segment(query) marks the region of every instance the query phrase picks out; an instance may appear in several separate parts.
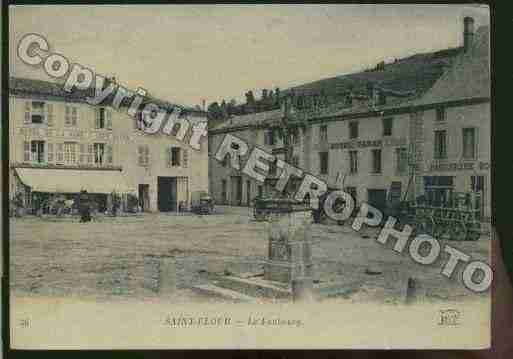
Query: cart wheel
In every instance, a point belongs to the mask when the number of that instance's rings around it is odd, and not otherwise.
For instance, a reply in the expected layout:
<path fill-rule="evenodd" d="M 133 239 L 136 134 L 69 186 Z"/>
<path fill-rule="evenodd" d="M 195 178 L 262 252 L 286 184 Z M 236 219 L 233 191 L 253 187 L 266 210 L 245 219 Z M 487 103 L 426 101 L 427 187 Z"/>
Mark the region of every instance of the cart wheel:
<path fill-rule="evenodd" d="M 472 241 L 476 241 L 480 238 L 481 234 L 479 231 L 471 230 L 473 231 L 469 231 L 467 235 L 467 240 Z"/>
<path fill-rule="evenodd" d="M 444 235 L 448 233 L 449 231 L 446 224 L 442 222 L 437 222 L 439 223 L 433 222 L 433 225 L 432 236 L 437 239 L 442 239 Z"/>
<path fill-rule="evenodd" d="M 469 226 L 469 228 L 467 236 L 467 240 L 474 241 L 478 240 L 479 239 L 481 235 L 480 228 L 480 224 L 478 223 L 471 223 L 467 226 Z"/>
<path fill-rule="evenodd" d="M 453 223 L 455 224 L 451 225 L 450 232 L 450 238 L 451 240 L 462 241 L 466 240 L 467 236 L 467 228 L 461 223 Z"/>

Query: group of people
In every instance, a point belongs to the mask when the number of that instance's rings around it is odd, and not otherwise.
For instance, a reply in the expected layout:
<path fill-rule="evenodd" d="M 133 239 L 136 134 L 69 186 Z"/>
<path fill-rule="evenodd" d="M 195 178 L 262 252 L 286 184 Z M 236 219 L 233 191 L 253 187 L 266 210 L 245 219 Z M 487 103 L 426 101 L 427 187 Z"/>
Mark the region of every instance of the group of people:
<path fill-rule="evenodd" d="M 79 205 L 80 221 L 81 223 L 90 222 L 91 220 L 91 212 L 90 199 L 88 194 L 86 190 L 82 190 L 80 193 L 79 198 Z"/>

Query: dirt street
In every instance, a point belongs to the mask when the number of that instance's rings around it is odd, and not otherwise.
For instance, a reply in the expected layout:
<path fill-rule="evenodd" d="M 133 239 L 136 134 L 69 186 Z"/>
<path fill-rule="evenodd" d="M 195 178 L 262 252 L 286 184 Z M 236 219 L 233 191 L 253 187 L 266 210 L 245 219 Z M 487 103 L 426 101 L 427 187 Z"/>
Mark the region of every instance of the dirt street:
<path fill-rule="evenodd" d="M 267 253 L 267 223 L 252 221 L 251 209 L 224 207 L 218 214 L 207 216 L 181 215 L 160 213 L 129 217 L 104 218 L 92 223 L 80 224 L 77 220 L 56 220 L 33 218 L 11 219 L 10 265 L 11 287 L 15 295 L 22 296 L 35 295 L 95 297 L 140 297 L 148 298 L 159 296 L 143 286 L 145 272 L 144 263 L 145 255 L 170 256 L 177 258 L 177 272 L 183 273 L 177 280 L 176 300 L 204 299 L 187 289 L 190 285 L 205 281 L 204 273 L 214 273 L 260 272 Z M 456 279 L 447 279 L 439 274 L 448 257 L 444 255 L 433 265 L 421 267 L 405 254 L 394 253 L 391 245 L 383 246 L 376 241 L 377 229 L 367 229 L 357 233 L 348 226 L 312 225 L 313 259 L 316 266 L 316 279 L 323 283 L 332 282 L 355 286 L 359 289 L 345 299 L 357 301 L 374 300 L 393 302 L 402 296 L 409 277 L 417 277 L 430 300 L 457 300 L 474 296 Z M 487 260 L 490 238 L 483 238 L 477 242 L 446 242 L 479 260 Z M 365 272 L 369 269 L 383 273 L 371 275 Z"/>

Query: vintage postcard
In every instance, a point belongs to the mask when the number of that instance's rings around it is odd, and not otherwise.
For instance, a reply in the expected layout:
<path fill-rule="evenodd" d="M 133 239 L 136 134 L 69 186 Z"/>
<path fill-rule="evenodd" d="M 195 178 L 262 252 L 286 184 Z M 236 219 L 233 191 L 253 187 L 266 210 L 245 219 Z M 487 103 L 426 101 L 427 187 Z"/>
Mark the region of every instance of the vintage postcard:
<path fill-rule="evenodd" d="M 17 349 L 331 349 L 354 348 L 478 349 L 490 347 L 491 227 L 491 156 L 490 11 L 486 5 L 260 5 L 9 5 L 9 54 L 8 120 L 2 121 L 9 135 L 9 234 L 10 346 Z"/>

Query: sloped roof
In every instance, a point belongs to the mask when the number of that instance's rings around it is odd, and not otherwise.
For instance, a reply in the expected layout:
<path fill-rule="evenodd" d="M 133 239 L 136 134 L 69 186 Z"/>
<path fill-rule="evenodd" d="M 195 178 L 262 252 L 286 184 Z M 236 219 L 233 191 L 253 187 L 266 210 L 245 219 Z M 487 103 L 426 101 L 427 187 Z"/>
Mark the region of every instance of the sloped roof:
<path fill-rule="evenodd" d="M 307 94 L 318 93 L 322 91 L 326 94 L 333 94 L 347 92 L 366 94 L 368 82 L 383 88 L 398 93 L 404 93 L 413 92 L 418 95 L 428 90 L 451 64 L 454 59 L 462 52 L 462 47 L 456 47 L 438 51 L 413 55 L 402 59 L 398 59 L 394 62 L 384 64 L 384 68 L 380 70 L 370 70 L 324 79 L 292 88 L 295 94 Z M 291 89 L 282 91 L 287 94 Z"/>
<path fill-rule="evenodd" d="M 427 104 L 466 99 L 473 98 L 489 98 L 491 89 L 489 55 L 489 26 L 482 26 L 477 30 L 473 44 L 467 52 L 461 54 L 455 60 L 453 66 L 450 67 L 424 96 L 415 103 L 419 104 Z"/>
<path fill-rule="evenodd" d="M 369 82 L 387 93 L 387 104 L 376 106 L 376 109 L 383 110 L 401 105 L 407 105 L 412 104 L 431 88 L 463 51 L 462 46 L 438 51 L 414 55 L 386 64 L 379 70 L 371 70 L 324 79 L 281 91 L 284 96 L 292 92 L 296 95 L 307 95 L 323 93 L 327 95 L 346 93 L 367 96 Z M 282 115 L 282 110 L 273 110 L 231 117 L 212 129 L 213 131 L 238 128 L 248 126 L 256 126 L 278 122 Z M 371 109 L 368 104 L 348 106 L 342 103 L 336 103 L 325 107 L 311 110 L 298 111 L 297 115 L 311 119 L 355 113 L 366 112 Z"/>
<path fill-rule="evenodd" d="M 14 95 L 48 96 L 67 100 L 71 102 L 86 102 L 86 97 L 94 97 L 94 88 L 91 87 L 86 90 L 77 89 L 75 88 L 70 92 L 65 91 L 62 84 L 55 82 L 51 82 L 40 80 L 24 78 L 10 77 L 9 80 L 9 92 Z M 170 110 L 175 107 L 179 107 L 190 112 L 203 112 L 196 109 L 189 107 L 171 103 L 167 101 L 160 100 L 150 96 L 146 96 L 143 104 L 151 102 L 165 109 Z M 101 104 L 104 105 L 111 105 L 116 93 L 112 92 Z M 128 107 L 131 104 L 132 98 L 125 98 L 120 105 Z"/>
<path fill-rule="evenodd" d="M 275 110 L 267 111 L 242 115 L 238 116 L 231 117 L 212 129 L 213 130 L 219 130 L 249 126 L 260 126 L 271 125 L 279 122 L 282 116 L 282 109 L 277 109 Z"/>
<path fill-rule="evenodd" d="M 15 95 L 19 94 L 42 95 L 52 96 L 71 100 L 69 101 L 85 102 L 86 97 L 94 96 L 94 89 L 92 88 L 85 90 L 74 89 L 72 92 L 68 92 L 63 89 L 63 84 L 34 79 L 11 77 L 9 79 L 9 92 Z"/>

